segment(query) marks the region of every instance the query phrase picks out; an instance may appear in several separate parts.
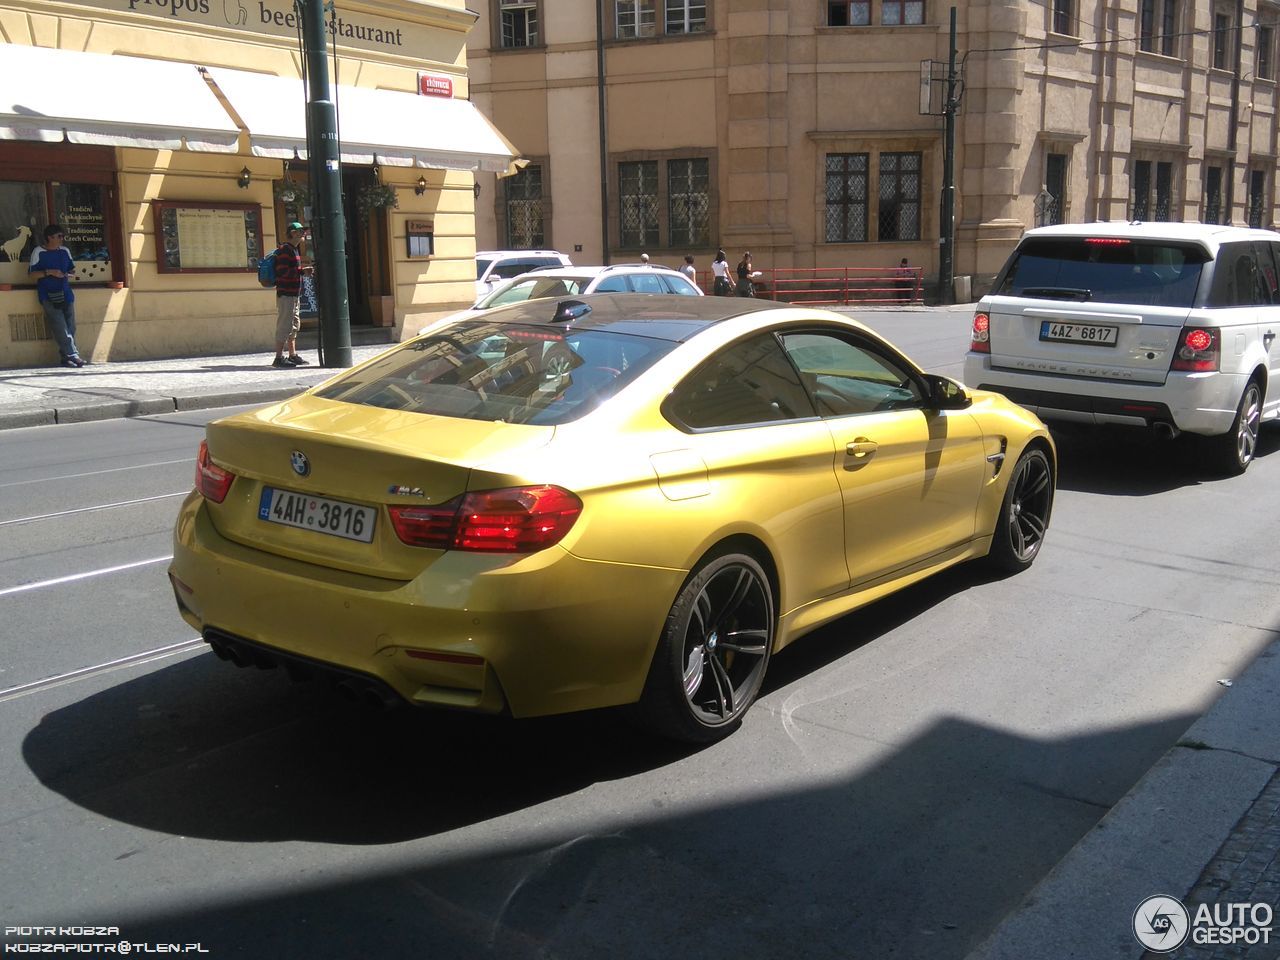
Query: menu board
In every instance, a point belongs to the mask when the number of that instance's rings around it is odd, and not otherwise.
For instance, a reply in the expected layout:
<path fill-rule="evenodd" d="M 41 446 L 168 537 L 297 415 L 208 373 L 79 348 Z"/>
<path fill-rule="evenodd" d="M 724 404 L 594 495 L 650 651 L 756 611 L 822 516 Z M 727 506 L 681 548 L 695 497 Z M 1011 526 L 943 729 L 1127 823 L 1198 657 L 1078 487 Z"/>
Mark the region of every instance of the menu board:
<path fill-rule="evenodd" d="M 221 204 L 213 203 L 157 201 L 155 207 L 158 270 L 163 273 L 184 272 L 255 272 L 262 248 L 260 208 L 255 204 Z"/>

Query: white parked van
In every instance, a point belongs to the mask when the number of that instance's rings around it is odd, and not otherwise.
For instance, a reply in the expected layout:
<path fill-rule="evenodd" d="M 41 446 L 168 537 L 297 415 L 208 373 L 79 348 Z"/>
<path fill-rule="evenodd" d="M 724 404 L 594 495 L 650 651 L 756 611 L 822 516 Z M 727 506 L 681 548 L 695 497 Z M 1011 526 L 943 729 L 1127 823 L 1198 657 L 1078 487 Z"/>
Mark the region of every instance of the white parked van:
<path fill-rule="evenodd" d="M 1254 458 L 1260 422 L 1280 417 L 1280 371 L 1280 284 L 1280 233 L 1253 229 L 1182 223 L 1098 223 L 1037 228 L 1024 236 L 975 312 L 964 378 L 970 386 L 998 391 L 1046 419 L 1151 427 L 1170 437 L 1184 431 L 1211 437 L 1215 460 L 1226 473 L 1242 473 Z"/>

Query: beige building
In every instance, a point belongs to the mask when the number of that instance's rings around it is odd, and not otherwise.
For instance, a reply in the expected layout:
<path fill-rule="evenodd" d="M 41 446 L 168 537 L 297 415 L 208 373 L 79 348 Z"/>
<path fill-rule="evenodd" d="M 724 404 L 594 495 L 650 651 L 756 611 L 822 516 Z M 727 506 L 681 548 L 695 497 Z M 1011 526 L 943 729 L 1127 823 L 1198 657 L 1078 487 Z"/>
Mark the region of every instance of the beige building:
<path fill-rule="evenodd" d="M 47 365 L 57 360 L 26 265 L 48 222 L 61 223 L 76 264 L 77 341 L 83 355 L 95 361 L 269 350 L 274 340 L 275 293 L 257 283 L 256 261 L 282 239 L 284 222 L 310 219 L 298 18 L 286 0 L 0 0 L 0 367 Z M 461 0 L 342 0 L 329 23 L 343 168 L 351 318 L 354 326 L 392 325 L 398 337 L 474 300 L 474 171 L 505 171 L 515 151 L 468 101 L 466 39 L 477 18 Z"/>
<path fill-rule="evenodd" d="M 945 76 L 950 4 L 921 0 L 598 0 L 482 0 L 478 25 L 468 40 L 473 100 L 521 149 L 531 164 L 512 179 L 483 177 L 476 238 L 480 247 L 556 247 L 585 263 L 634 259 L 642 250 L 669 264 L 692 252 L 703 270 L 718 245 L 733 259 L 749 248 L 758 268 L 889 267 L 903 258 L 937 275 L 943 162 L 943 118 L 922 111 L 922 102 L 941 106 L 940 85 L 922 99 L 922 61 L 935 61 L 935 76 Z M 1041 222 L 1105 219 L 1184 219 L 1269 225 L 1273 219 L 1277 143 L 1276 44 L 1280 6 L 1251 0 L 958 0 L 958 42 L 964 82 L 956 135 L 956 274 L 971 276 L 980 291 L 1024 230 Z M 602 61 L 606 124 L 601 138 L 599 82 Z"/>

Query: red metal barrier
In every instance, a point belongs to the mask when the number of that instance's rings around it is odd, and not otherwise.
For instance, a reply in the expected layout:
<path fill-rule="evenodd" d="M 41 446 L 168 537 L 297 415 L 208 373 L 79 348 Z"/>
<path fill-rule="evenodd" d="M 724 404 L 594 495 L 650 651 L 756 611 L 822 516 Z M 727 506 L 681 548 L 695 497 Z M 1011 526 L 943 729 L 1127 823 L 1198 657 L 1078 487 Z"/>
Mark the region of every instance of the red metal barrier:
<path fill-rule="evenodd" d="M 754 281 L 757 296 L 785 302 L 831 305 L 902 305 L 922 302 L 923 267 L 837 267 L 832 268 L 781 268 L 760 270 L 762 276 Z M 699 284 L 708 295 L 713 289 L 712 273 L 703 270 L 699 275 Z"/>

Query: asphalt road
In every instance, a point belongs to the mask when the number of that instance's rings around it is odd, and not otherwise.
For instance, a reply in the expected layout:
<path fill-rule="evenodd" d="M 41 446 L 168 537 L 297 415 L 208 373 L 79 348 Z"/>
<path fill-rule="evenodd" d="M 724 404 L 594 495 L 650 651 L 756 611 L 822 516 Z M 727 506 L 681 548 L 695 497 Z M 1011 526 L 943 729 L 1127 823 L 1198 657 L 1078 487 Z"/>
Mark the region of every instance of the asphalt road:
<path fill-rule="evenodd" d="M 517 722 L 443 714 L 376 716 L 274 673 L 238 670 L 212 657 L 175 613 L 165 574 L 171 522 L 190 478 L 203 423 L 218 412 L 5 431 L 0 437 L 0 910 L 7 943 L 32 939 L 16 927 L 93 924 L 120 928 L 106 937 L 52 935 L 59 942 L 201 943 L 212 957 L 619 958 L 963 958 L 1185 730 L 1279 629 L 1280 433 L 1265 432 L 1261 458 L 1242 479 L 1218 480 L 1200 468 L 1197 448 L 1122 435 L 1061 438 L 1062 478 L 1051 530 L 1037 565 L 1017 577 L 994 581 L 976 566 L 953 570 L 821 630 L 775 658 L 762 700 L 728 741 L 699 752 L 646 740 L 609 713 Z M 969 314 L 873 314 L 867 319 L 928 367 L 958 375 Z"/>

